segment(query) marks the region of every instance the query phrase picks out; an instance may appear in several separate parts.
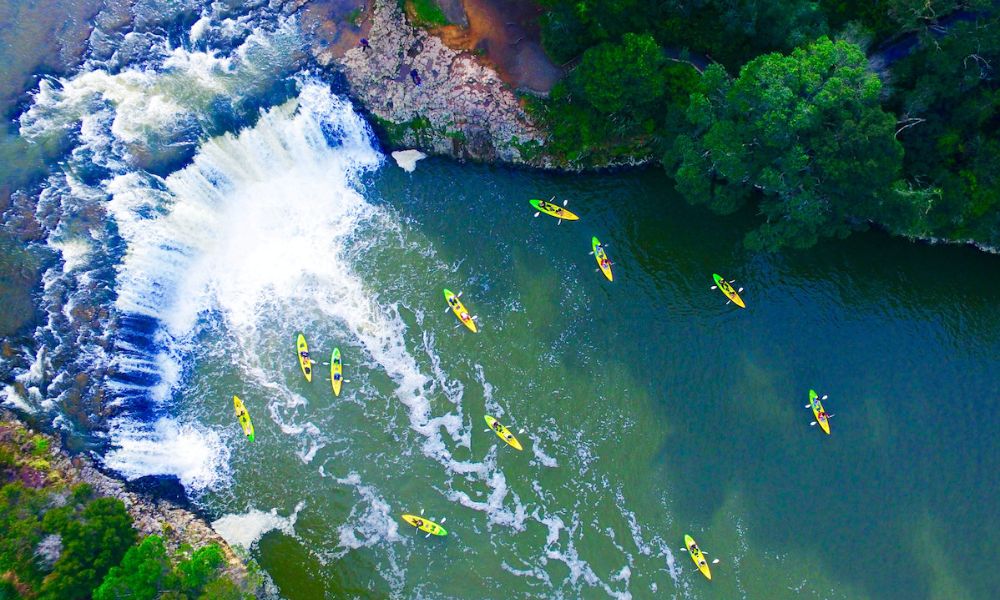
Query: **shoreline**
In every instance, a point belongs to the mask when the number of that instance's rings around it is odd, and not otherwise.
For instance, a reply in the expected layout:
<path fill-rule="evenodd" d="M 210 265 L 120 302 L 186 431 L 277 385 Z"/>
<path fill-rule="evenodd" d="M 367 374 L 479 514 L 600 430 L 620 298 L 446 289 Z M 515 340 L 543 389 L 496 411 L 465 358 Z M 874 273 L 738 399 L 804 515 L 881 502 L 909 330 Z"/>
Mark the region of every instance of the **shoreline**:
<path fill-rule="evenodd" d="M 269 594 L 268 578 L 250 569 L 246 562 L 246 551 L 239 552 L 214 530 L 206 518 L 189 505 L 184 505 L 165 497 L 161 490 L 142 490 L 142 485 L 110 475 L 96 465 L 89 457 L 66 450 L 58 436 L 41 430 L 13 410 L 0 405 L 0 442 L 15 441 L 26 434 L 33 439 L 41 438 L 46 441 L 44 456 L 35 456 L 36 466 L 21 464 L 14 479 L 27 482 L 32 487 L 42 488 L 58 484 L 74 485 L 89 484 L 97 496 L 119 499 L 131 517 L 133 529 L 141 536 L 158 535 L 170 554 L 185 546 L 196 549 L 211 544 L 217 544 L 222 551 L 225 563 L 222 573 L 246 592 L 258 597 Z M 186 496 L 182 501 L 187 504 Z"/>

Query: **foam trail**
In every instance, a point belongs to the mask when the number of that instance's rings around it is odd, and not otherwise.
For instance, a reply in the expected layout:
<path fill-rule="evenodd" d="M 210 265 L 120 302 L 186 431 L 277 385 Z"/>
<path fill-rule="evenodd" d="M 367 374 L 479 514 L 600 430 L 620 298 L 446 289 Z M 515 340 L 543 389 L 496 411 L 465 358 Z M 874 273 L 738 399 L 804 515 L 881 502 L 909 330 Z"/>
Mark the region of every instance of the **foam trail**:
<path fill-rule="evenodd" d="M 264 512 L 257 509 L 252 509 L 243 514 L 227 514 L 211 523 L 213 529 L 231 545 L 238 546 L 248 550 L 265 534 L 276 529 L 289 536 L 295 537 L 294 527 L 299 513 L 305 506 L 305 502 L 299 502 L 288 517 L 279 516 L 275 507 L 268 512 Z"/>

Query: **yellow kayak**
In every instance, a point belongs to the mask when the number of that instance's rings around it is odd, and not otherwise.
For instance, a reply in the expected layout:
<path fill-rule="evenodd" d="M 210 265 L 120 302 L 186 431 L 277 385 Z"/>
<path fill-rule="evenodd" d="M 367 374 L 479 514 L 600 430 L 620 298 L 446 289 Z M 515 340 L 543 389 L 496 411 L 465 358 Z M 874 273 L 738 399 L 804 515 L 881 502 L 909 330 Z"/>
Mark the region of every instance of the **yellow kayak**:
<path fill-rule="evenodd" d="M 608 258 L 604 249 L 597 237 L 595 235 L 592 239 L 592 250 L 600 269 L 605 276 L 609 281 L 613 281 L 613 276 L 611 268 L 611 262 Z"/>
<path fill-rule="evenodd" d="M 308 345 L 303 334 L 299 332 L 297 339 L 297 355 L 303 374 L 308 382 L 311 382 L 312 376 L 312 371 L 311 360 L 309 354 Z"/>
<path fill-rule="evenodd" d="M 496 434 L 499 437 L 511 446 L 520 451 L 524 449 L 519 442 L 508 429 L 492 416 L 486 415 L 485 420 L 488 425 Z"/>
<path fill-rule="evenodd" d="M 686 547 L 688 552 L 700 571 L 707 579 L 711 580 L 712 577 L 708 562 L 693 538 L 689 535 L 685 535 L 684 538 Z"/>
<path fill-rule="evenodd" d="M 343 379 L 342 374 L 342 363 L 339 348 L 334 348 L 331 358 L 331 382 L 333 391 L 335 396 L 339 396 L 341 389 Z"/>
<path fill-rule="evenodd" d="M 573 221 L 580 220 L 578 216 L 562 206 L 544 200 L 536 199 L 532 199 L 528 201 L 536 210 L 547 215 L 563 220 Z"/>
<path fill-rule="evenodd" d="M 408 514 L 402 514 L 402 520 L 424 532 L 438 536 L 443 536 L 447 535 L 447 531 L 441 526 L 434 522 L 422 517 Z"/>
<path fill-rule="evenodd" d="M 239 423 L 248 441 L 253 442 L 255 438 L 254 435 L 254 429 L 249 415 L 242 401 L 234 394 L 233 399 L 235 411 Z"/>
<path fill-rule="evenodd" d="M 729 283 L 724 278 L 717 274 L 713 274 L 713 278 L 715 281 L 716 285 L 730 300 L 738 306 L 742 308 L 746 308 L 744 302 L 738 294 Z"/>
<path fill-rule="evenodd" d="M 459 298 L 448 289 L 444 289 L 444 296 L 448 304 L 460 322 L 464 324 L 472 333 L 477 333 L 478 329 L 474 319 L 463 304 Z"/>
<path fill-rule="evenodd" d="M 825 411 L 817 394 L 814 390 L 810 389 L 809 394 L 810 405 L 811 407 L 817 422 L 826 435 L 830 435 L 829 417 Z"/>

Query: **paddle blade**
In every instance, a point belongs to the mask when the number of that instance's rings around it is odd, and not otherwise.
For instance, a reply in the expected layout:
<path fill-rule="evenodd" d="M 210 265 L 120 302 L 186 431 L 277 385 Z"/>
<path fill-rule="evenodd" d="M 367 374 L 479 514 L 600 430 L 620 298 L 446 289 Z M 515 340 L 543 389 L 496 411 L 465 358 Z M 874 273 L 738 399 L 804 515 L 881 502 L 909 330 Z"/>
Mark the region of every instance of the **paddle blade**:
<path fill-rule="evenodd" d="M 685 547 L 680 548 L 681 551 L 688 552 L 688 549 Z"/>
<path fill-rule="evenodd" d="M 712 561 L 712 564 L 718 564 L 720 561 L 721 560 L 717 558 Z"/>
<path fill-rule="evenodd" d="M 743 286 L 742 288 L 741 286 L 738 290 L 738 292 L 743 292 L 744 290 Z"/>
<path fill-rule="evenodd" d="M 539 217 L 540 213 L 541 212 L 535 212 L 533 216 L 536 218 Z"/>
<path fill-rule="evenodd" d="M 712 290 L 713 290 L 717 289 L 717 286 L 714 285 L 709 288 Z"/>
<path fill-rule="evenodd" d="M 822 396 L 821 400 L 825 400 L 828 399 L 828 395 L 823 395 L 825 396 Z"/>
<path fill-rule="evenodd" d="M 447 518 L 445 517 L 440 520 L 440 523 L 445 523 L 447 520 Z"/>
<path fill-rule="evenodd" d="M 814 421 L 810 423 L 810 426 L 814 426 L 818 423 L 815 421 Z"/>
<path fill-rule="evenodd" d="M 562 204 L 564 207 L 568 205 L 568 199 L 565 199 Z"/>

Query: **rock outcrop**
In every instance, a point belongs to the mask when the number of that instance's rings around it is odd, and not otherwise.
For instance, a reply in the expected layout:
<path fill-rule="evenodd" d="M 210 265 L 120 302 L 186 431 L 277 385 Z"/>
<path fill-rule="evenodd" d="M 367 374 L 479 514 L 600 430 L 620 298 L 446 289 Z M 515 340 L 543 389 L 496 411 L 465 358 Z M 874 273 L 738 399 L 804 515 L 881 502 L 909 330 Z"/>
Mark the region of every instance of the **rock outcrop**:
<path fill-rule="evenodd" d="M 542 150 L 545 135 L 526 112 L 514 91 L 502 81 L 494 70 L 480 63 L 475 55 L 450 49 L 437 37 L 410 25 L 396 0 L 374 0 L 371 10 L 371 24 L 367 34 L 368 48 L 356 47 L 339 56 L 329 49 L 316 46 L 314 53 L 320 64 L 337 66 L 345 73 L 352 95 L 371 114 L 385 141 L 392 147 L 416 147 L 428 152 L 481 161 L 497 161 L 543 167 L 555 166 Z"/>

